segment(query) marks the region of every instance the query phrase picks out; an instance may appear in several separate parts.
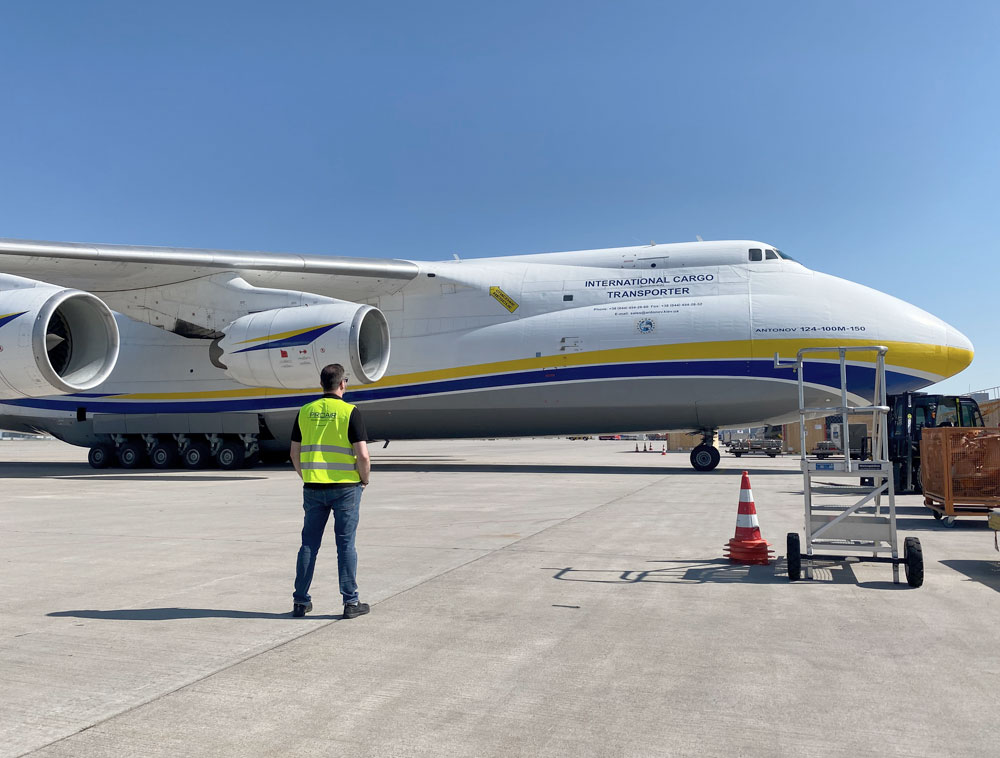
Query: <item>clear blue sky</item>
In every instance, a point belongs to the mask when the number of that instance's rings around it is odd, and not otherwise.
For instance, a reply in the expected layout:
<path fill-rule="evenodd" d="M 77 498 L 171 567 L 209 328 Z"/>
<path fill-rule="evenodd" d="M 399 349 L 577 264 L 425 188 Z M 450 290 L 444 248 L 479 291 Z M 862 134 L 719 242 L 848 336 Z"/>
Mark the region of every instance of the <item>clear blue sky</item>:
<path fill-rule="evenodd" d="M 1000 208 L 1000 3 L 990 2 L 380 2 L 39 2 L 0 4 L 0 236 L 55 240 L 149 244 L 426 259 L 499 255 L 694 239 L 751 238 L 772 242 L 813 268 L 867 284 L 924 307 L 967 333 L 978 350 L 973 367 L 942 386 L 953 391 L 1000 385 L 1000 339 L 997 326 Z"/>

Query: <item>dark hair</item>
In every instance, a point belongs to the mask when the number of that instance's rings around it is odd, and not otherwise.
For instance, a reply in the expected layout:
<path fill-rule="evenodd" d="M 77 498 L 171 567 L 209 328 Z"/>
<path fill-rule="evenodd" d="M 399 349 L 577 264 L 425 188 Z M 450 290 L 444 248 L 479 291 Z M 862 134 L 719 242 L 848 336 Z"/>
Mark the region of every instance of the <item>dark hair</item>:
<path fill-rule="evenodd" d="M 320 375 L 321 384 L 323 391 L 327 393 L 332 392 L 338 388 L 345 375 L 345 368 L 340 364 L 329 364 L 322 369 Z"/>

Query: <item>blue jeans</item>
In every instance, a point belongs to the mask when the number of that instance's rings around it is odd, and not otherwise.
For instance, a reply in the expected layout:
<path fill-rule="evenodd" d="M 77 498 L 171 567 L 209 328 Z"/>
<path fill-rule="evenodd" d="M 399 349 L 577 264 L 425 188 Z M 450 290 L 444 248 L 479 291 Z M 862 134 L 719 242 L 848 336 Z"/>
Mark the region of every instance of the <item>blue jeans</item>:
<path fill-rule="evenodd" d="M 303 506 L 305 513 L 301 539 L 302 543 L 297 556 L 297 567 L 293 599 L 295 603 L 311 603 L 309 591 L 313 576 L 317 556 L 331 509 L 334 516 L 334 528 L 337 552 L 340 590 L 345 604 L 353 604 L 359 602 L 356 580 L 357 555 L 355 547 L 355 535 L 359 519 L 359 508 L 362 489 L 360 485 L 317 489 L 304 488 Z"/>

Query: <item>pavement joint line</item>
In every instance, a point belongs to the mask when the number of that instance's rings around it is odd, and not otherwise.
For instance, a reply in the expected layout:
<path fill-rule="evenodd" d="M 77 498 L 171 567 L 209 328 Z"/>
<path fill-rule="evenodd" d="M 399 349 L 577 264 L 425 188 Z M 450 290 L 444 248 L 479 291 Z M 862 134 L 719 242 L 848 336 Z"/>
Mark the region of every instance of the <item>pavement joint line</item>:
<path fill-rule="evenodd" d="M 340 618 L 330 620 L 314 627 L 303 633 L 285 640 L 233 662 L 219 669 L 207 673 L 193 680 L 117 712 L 64 736 L 19 754 L 16 758 L 21 758 L 51 747 L 167 697 L 187 689 L 263 655 L 280 649 L 285 646 L 313 635 L 344 619 Z M 654 482 L 650 482 L 635 490 L 561 520 L 535 533 L 507 545 L 492 549 L 483 549 L 481 555 L 472 558 L 441 573 L 417 583 L 386 597 L 371 605 L 380 606 L 409 592 L 451 574 L 472 564 L 519 543 L 605 507 L 613 505 L 650 487 L 669 476 L 665 474 Z"/>

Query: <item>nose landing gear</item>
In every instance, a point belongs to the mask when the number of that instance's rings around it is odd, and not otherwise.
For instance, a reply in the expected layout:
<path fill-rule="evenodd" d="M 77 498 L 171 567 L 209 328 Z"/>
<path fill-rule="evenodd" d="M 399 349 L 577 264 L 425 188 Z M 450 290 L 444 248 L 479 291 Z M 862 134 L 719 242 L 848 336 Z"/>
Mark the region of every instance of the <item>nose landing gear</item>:
<path fill-rule="evenodd" d="M 716 430 L 706 429 L 701 431 L 703 436 L 703 441 L 691 451 L 690 458 L 691 464 L 696 471 L 710 471 L 716 468 L 720 461 L 721 455 L 718 449 L 714 445 Z"/>

